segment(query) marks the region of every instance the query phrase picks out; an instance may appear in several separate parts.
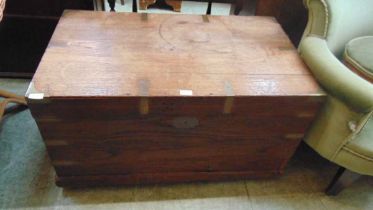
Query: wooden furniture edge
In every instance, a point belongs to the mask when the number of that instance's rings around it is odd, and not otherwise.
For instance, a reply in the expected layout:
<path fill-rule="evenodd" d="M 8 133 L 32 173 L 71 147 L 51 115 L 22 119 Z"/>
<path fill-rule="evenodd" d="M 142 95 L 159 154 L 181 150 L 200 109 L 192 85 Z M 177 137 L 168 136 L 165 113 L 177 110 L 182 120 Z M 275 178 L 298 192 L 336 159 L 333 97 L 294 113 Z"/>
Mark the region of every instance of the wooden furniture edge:
<path fill-rule="evenodd" d="M 103 175 L 81 176 L 56 176 L 56 185 L 63 187 L 67 186 L 82 187 L 96 186 L 100 185 L 104 186 L 113 185 L 147 185 L 164 183 L 171 184 L 179 183 L 198 182 L 207 181 L 211 182 L 222 181 L 251 179 L 268 178 L 283 174 L 283 171 L 277 170 L 279 171 L 262 171 L 258 172 L 248 171 L 226 172 L 184 172 L 162 173 L 144 173 L 138 174 L 116 175 Z"/>

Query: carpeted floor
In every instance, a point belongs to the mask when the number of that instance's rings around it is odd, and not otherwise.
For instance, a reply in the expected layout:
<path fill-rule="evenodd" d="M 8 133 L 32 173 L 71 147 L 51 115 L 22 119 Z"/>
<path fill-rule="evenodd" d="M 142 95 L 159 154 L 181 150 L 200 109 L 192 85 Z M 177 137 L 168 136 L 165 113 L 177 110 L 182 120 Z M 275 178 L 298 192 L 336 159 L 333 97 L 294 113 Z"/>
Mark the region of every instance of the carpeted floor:
<path fill-rule="evenodd" d="M 308 209 L 312 210 L 345 209 L 373 209 L 373 181 L 371 177 L 364 177 L 336 197 L 328 197 L 323 194 L 324 189 L 336 171 L 337 167 L 323 159 L 305 145 L 301 146 L 289 164 L 284 175 L 277 178 L 262 180 L 245 180 L 233 182 L 180 184 L 174 185 L 161 185 L 79 189 L 59 188 L 54 185 L 54 171 L 51 165 L 38 129 L 29 111 L 25 110 L 17 113 L 8 114 L 0 124 L 0 209 L 24 208 L 39 209 L 131 209 L 135 210 L 152 209 L 169 209 L 173 210 L 184 209 L 232 209 L 236 210 L 243 209 L 251 210 L 262 209 Z M 28 87 L 29 80 L 0 79 L 0 88 L 9 90 L 23 95 Z"/>

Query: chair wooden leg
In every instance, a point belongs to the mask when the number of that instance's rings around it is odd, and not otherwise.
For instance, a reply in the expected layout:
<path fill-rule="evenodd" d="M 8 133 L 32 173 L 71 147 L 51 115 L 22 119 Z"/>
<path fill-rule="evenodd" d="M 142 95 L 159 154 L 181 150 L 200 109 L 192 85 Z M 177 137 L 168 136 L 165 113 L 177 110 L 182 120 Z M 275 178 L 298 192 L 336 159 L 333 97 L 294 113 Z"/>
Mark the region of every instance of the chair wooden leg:
<path fill-rule="evenodd" d="M 212 4 L 212 0 L 209 0 L 208 3 L 207 12 L 206 10 L 206 15 L 211 15 Z"/>
<path fill-rule="evenodd" d="M 237 15 L 239 14 L 243 7 L 244 1 L 245 0 L 236 0 L 236 4 L 234 14 Z"/>
<path fill-rule="evenodd" d="M 137 2 L 138 1 L 134 0 L 132 2 L 132 12 L 137 12 Z"/>
<path fill-rule="evenodd" d="M 108 0 L 109 5 L 110 7 L 110 11 L 115 12 L 115 0 Z"/>
<path fill-rule="evenodd" d="M 342 167 L 340 167 L 337 172 L 333 179 L 327 188 L 325 192 L 328 195 L 334 196 L 339 194 L 343 189 L 347 187 L 353 183 L 358 179 L 362 176 L 361 175 L 354 172 L 348 170 Z"/>

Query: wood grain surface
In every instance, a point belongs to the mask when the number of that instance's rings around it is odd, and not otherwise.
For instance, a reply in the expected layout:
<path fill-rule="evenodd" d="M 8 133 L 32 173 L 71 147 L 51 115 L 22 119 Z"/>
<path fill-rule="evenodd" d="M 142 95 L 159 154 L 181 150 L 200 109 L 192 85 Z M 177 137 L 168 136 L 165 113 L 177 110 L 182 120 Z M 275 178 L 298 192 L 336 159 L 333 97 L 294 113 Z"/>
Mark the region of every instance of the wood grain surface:
<path fill-rule="evenodd" d="M 33 79 L 35 91 L 43 93 L 45 97 L 124 96 L 137 96 L 141 92 L 148 96 L 180 96 L 180 90 L 191 90 L 194 96 L 225 96 L 229 94 L 236 96 L 269 95 L 320 95 L 318 86 L 280 26 L 273 18 L 265 17 L 237 17 L 181 15 L 140 14 L 70 11 L 64 13 Z"/>
<path fill-rule="evenodd" d="M 104 98 L 88 98 L 84 99 L 66 98 L 52 99 L 46 103 L 36 103 L 38 100 L 31 100 L 29 104 L 44 139 L 49 154 L 58 176 L 59 185 L 92 185 L 99 180 L 100 184 L 165 183 L 267 177 L 282 173 L 287 162 L 294 152 L 304 134 L 323 102 L 325 96 L 279 96 L 275 97 L 262 96 L 234 97 L 229 115 L 225 111 L 227 97 L 158 97 L 149 99 L 149 112 L 143 116 L 138 109 L 142 97 Z M 180 127 L 175 125 L 175 120 L 192 118 L 199 122 L 192 127 Z"/>
<path fill-rule="evenodd" d="M 165 183 L 266 177 L 281 174 L 324 100 L 325 96 L 301 60 L 279 25 L 270 17 L 237 17 L 137 14 L 118 14 L 95 12 L 66 11 L 61 19 L 28 91 L 28 104 L 42 134 L 50 157 L 57 174 L 57 184 L 64 186 Z"/>

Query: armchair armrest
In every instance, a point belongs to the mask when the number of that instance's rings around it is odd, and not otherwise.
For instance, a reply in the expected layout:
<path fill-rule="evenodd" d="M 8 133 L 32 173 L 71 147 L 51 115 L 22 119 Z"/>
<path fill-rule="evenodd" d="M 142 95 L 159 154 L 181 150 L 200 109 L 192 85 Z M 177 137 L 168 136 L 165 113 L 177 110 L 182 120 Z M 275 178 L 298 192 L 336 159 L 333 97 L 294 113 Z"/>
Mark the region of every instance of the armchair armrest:
<path fill-rule="evenodd" d="M 0 22 L 2 20 L 3 14 L 5 7 L 5 1 L 7 0 L 0 0 Z"/>
<path fill-rule="evenodd" d="M 336 97 L 344 102 L 354 110 L 358 112 L 366 113 L 373 110 L 373 85 L 352 72 L 342 63 L 339 61 L 329 49 L 325 40 L 318 37 L 307 36 L 302 42 L 299 48 L 301 56 L 312 72 L 322 87 L 326 89 L 328 93 Z"/>

